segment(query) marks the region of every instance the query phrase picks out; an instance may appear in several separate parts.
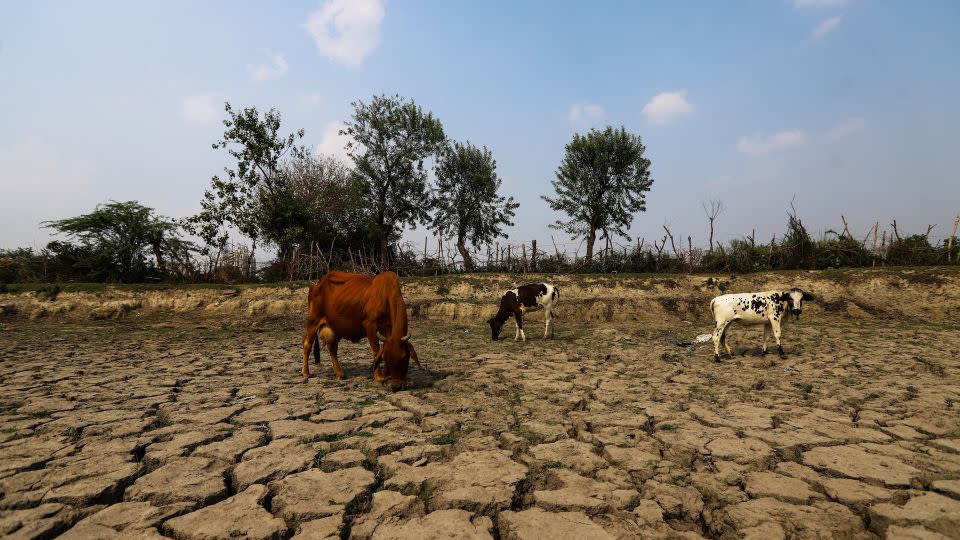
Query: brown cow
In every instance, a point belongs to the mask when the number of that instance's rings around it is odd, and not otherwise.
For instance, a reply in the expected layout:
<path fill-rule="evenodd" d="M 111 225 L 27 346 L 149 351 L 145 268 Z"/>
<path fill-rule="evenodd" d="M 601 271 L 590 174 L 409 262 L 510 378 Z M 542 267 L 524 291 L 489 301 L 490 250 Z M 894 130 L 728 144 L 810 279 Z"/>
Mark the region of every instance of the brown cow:
<path fill-rule="evenodd" d="M 394 272 L 385 272 L 375 276 L 334 271 L 324 276 L 310 288 L 307 322 L 303 342 L 302 377 L 309 377 L 308 361 L 311 347 L 318 363 L 320 354 L 317 336 L 328 346 L 335 376 L 342 380 L 344 374 L 337 359 L 338 342 L 343 338 L 357 343 L 364 337 L 368 338 L 373 358 L 371 370 L 376 381 L 381 382 L 389 375 L 391 390 L 406 389 L 408 368 L 410 358 L 420 367 L 416 351 L 409 340 L 407 315 L 397 276 Z M 384 340 L 383 346 L 378 342 Z"/>

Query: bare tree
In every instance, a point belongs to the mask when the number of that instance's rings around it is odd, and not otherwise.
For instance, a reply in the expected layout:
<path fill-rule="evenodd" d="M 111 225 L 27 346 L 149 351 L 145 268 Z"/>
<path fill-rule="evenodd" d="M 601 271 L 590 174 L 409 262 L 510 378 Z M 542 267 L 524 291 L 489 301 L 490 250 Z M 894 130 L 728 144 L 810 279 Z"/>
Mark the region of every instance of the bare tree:
<path fill-rule="evenodd" d="M 701 204 L 709 223 L 710 230 L 709 241 L 710 246 L 709 251 L 712 255 L 714 248 L 713 238 L 714 236 L 714 224 L 715 220 L 725 209 L 724 201 L 715 199 L 708 202 L 704 201 Z"/>

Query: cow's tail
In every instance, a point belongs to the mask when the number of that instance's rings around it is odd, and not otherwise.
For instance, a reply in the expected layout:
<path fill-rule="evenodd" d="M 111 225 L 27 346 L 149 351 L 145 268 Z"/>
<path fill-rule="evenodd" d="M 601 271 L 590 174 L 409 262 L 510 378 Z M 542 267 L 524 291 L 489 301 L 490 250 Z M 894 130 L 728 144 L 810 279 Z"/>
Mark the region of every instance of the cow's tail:
<path fill-rule="evenodd" d="M 715 298 L 711 300 L 710 307 L 711 313 L 716 321 L 717 318 L 715 310 L 717 298 Z"/>
<path fill-rule="evenodd" d="M 560 294 L 559 287 L 555 286 L 554 287 L 552 295 L 552 302 L 558 302 L 560 298 Z"/>

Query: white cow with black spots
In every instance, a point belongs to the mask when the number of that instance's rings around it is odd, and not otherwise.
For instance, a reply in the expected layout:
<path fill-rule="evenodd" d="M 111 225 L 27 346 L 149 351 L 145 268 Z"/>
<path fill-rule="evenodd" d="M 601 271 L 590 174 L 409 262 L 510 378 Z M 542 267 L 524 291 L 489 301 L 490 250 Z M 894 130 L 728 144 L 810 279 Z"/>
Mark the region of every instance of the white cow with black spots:
<path fill-rule="evenodd" d="M 735 322 L 751 325 L 762 325 L 764 330 L 762 351 L 766 355 L 768 334 L 772 330 L 780 356 L 785 357 L 781 342 L 781 325 L 785 322 L 788 315 L 793 314 L 798 320 L 802 311 L 803 301 L 814 301 L 814 296 L 796 287 L 786 291 L 771 291 L 752 293 L 726 294 L 714 298 L 711 302 L 710 306 L 716 322 L 713 338 L 715 349 L 715 360 L 720 361 L 719 349 L 722 344 L 728 355 L 732 356 L 732 351 L 726 340 L 726 335 L 729 325 Z"/>

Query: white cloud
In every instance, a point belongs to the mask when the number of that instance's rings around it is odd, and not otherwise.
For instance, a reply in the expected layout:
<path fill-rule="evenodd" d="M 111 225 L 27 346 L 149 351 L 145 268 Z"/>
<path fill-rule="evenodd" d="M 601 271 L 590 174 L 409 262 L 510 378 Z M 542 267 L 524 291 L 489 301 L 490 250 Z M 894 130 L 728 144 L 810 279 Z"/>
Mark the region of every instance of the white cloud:
<path fill-rule="evenodd" d="M 246 67 L 253 80 L 259 82 L 278 79 L 283 77 L 288 72 L 288 64 L 282 54 L 271 55 L 270 64 L 256 64 L 258 65 L 248 64 Z"/>
<path fill-rule="evenodd" d="M 842 20 L 842 16 L 834 16 L 823 21 L 812 33 L 812 38 L 817 39 L 821 39 L 828 33 L 837 28 Z"/>
<path fill-rule="evenodd" d="M 663 92 L 653 97 L 644 107 L 641 111 L 650 123 L 660 125 L 665 124 L 678 117 L 692 113 L 694 109 L 693 105 L 686 98 L 686 90 L 680 90 L 672 92 Z"/>
<path fill-rule="evenodd" d="M 838 7 L 846 4 L 846 0 L 794 0 L 793 4 L 795 8 L 807 8 L 805 7 L 821 8 Z"/>
<path fill-rule="evenodd" d="M 358 68 L 367 56 L 380 44 L 380 28 L 385 12 L 381 0 L 327 0 L 321 8 L 308 16 L 305 26 L 313 38 L 320 54 L 351 68 Z"/>
<path fill-rule="evenodd" d="M 215 122 L 220 116 L 222 111 L 220 107 L 223 100 L 213 94 L 203 94 L 183 97 L 181 105 L 181 113 L 184 119 L 193 124 L 207 124 Z"/>
<path fill-rule="evenodd" d="M 299 96 L 298 100 L 301 105 L 309 106 L 313 107 L 319 105 L 322 101 L 322 96 L 317 93 L 311 93 L 309 94 L 303 94 Z"/>
<path fill-rule="evenodd" d="M 755 135 L 751 137 L 741 137 L 737 144 L 737 150 L 742 153 L 756 156 L 793 146 L 801 145 L 805 143 L 807 139 L 806 135 L 802 130 L 794 129 L 796 130 L 783 131 L 767 136 Z"/>
<path fill-rule="evenodd" d="M 568 118 L 571 123 L 575 125 L 586 126 L 592 125 L 600 121 L 604 118 L 605 112 L 602 106 L 585 102 L 572 105 L 568 114 Z"/>
<path fill-rule="evenodd" d="M 317 154 L 327 156 L 333 156 L 348 162 L 349 158 L 347 154 L 346 145 L 352 139 L 347 135 L 340 135 L 340 130 L 344 129 L 345 125 L 339 122 L 331 122 L 326 125 L 322 134 L 321 141 L 316 147 Z"/>
<path fill-rule="evenodd" d="M 851 117 L 838 123 L 827 132 L 826 137 L 830 140 L 836 140 L 841 139 L 863 130 L 866 124 L 864 117 Z"/>

